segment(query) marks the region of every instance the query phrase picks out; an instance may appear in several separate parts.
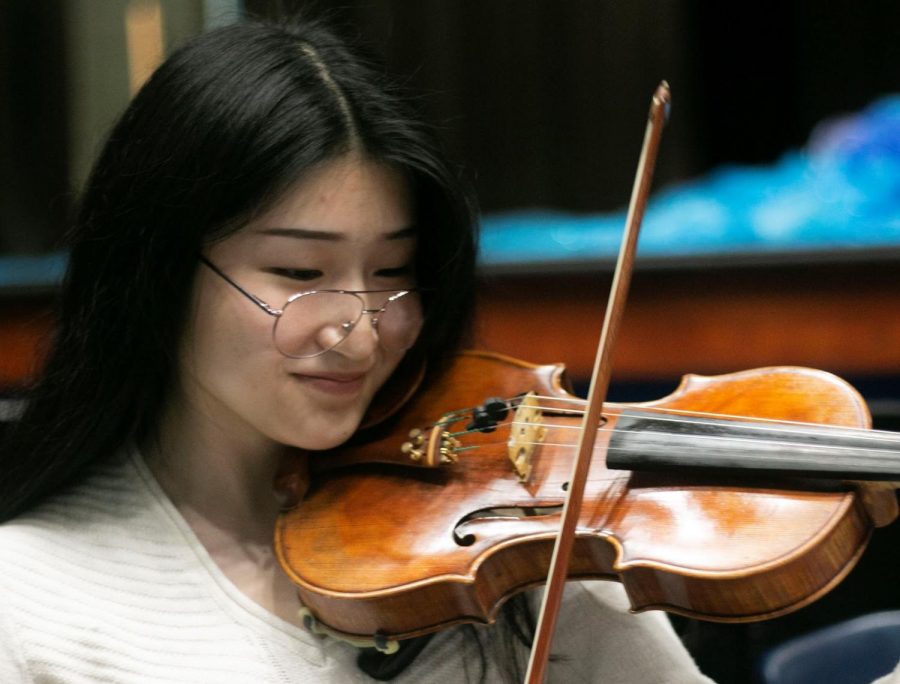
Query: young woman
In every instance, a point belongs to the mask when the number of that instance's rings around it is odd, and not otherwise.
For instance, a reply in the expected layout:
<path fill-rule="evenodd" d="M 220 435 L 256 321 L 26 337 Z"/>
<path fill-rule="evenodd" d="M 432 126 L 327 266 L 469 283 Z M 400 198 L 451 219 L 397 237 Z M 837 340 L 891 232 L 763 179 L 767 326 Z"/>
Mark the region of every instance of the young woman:
<path fill-rule="evenodd" d="M 0 668 L 2 682 L 352 682 L 392 676 L 398 682 L 500 681 L 519 677 L 529 636 L 519 614 L 490 629 L 451 628 L 392 662 L 304 630 L 298 617 L 299 600 L 272 554 L 272 533 L 279 506 L 271 484 L 285 457 L 335 447 L 352 435 L 366 415 L 425 366 L 432 375 L 458 346 L 471 306 L 474 272 L 473 205 L 433 141 L 379 72 L 320 25 L 282 26 L 246 23 L 204 34 L 175 53 L 151 78 L 115 126 L 90 178 L 74 230 L 57 334 L 23 418 L 7 431 L 0 458 Z M 705 682 L 662 614 L 629 615 L 622 589 L 613 583 L 573 584 L 555 643 L 550 681 Z"/>

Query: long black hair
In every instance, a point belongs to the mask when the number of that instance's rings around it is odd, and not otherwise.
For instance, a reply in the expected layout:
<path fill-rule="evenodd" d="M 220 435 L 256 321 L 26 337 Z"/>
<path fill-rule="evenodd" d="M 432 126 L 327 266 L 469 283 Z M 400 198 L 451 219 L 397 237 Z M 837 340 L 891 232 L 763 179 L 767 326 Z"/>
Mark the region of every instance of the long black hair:
<path fill-rule="evenodd" d="M 238 229 L 312 169 L 350 152 L 391 165 L 403 172 L 413 192 L 418 239 L 417 270 L 426 310 L 425 327 L 408 359 L 436 374 L 460 344 L 469 326 L 475 282 L 475 203 L 459 173 L 446 160 L 431 130 L 409 106 L 409 100 L 364 53 L 348 45 L 322 24 L 245 22 L 200 35 L 176 51 L 150 78 L 115 125 L 90 175 L 73 228 L 69 234 L 69 264 L 61 294 L 57 329 L 41 376 L 30 392 L 23 417 L 8 427 L 0 448 L 0 523 L 73 484 L 129 442 L 139 442 L 153 435 L 166 397 L 177 381 L 177 348 L 183 329 L 198 257 L 204 246 Z M 510 673 L 517 680 L 515 652 L 529 642 L 534 628 L 522 597 L 505 604 L 500 636 Z M 394 677 L 419 651 L 415 649 L 398 663 L 359 662 L 372 676 Z M 481 653 L 483 680 L 487 657 L 479 638 L 473 638 Z"/>
<path fill-rule="evenodd" d="M 125 443 L 147 439 L 156 426 L 164 400 L 176 381 L 176 348 L 182 333 L 198 256 L 203 246 L 236 230 L 311 169 L 350 151 L 393 166 L 405 173 L 413 192 L 419 237 L 417 259 L 421 285 L 426 291 L 426 324 L 415 352 L 433 369 L 458 346 L 470 313 L 474 285 L 475 205 L 455 169 L 447 163 L 430 130 L 408 106 L 407 100 L 372 61 L 321 24 L 246 22 L 203 33 L 173 53 L 150 78 L 115 125 L 90 175 L 69 240 L 69 264 L 61 295 L 57 329 L 42 374 L 29 395 L 23 417 L 9 428 L 0 452 L 0 521 L 9 519 L 80 479 L 90 467 L 114 455 Z"/>

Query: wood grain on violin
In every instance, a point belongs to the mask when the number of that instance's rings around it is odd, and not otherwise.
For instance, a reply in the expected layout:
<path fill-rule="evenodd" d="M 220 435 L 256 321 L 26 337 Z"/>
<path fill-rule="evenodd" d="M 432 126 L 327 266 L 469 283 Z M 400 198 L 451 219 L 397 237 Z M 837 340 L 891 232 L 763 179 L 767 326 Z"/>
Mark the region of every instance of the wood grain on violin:
<path fill-rule="evenodd" d="M 303 503 L 281 516 L 276 531 L 276 547 L 281 563 L 296 584 L 303 602 L 321 622 L 341 633 L 360 636 L 378 634 L 402 638 L 465 622 L 491 622 L 504 598 L 545 580 L 584 402 L 568 393 L 561 365 L 538 366 L 491 354 L 472 353 L 459 357 L 443 379 L 421 391 L 403 413 L 373 430 L 350 466 L 327 469 L 317 474 Z M 866 498 L 838 482 L 660 472 L 642 473 L 608 469 L 604 458 L 619 415 L 628 405 L 606 406 L 580 518 L 569 577 L 617 580 L 624 584 L 635 610 L 658 608 L 717 621 L 759 620 L 794 610 L 824 594 L 844 577 L 862 553 L 877 516 L 881 522 L 897 514 L 894 491 L 879 489 Z M 641 411 L 685 411 L 866 428 L 869 418 L 865 404 L 853 388 L 831 374 L 805 369 L 771 368 L 714 378 L 689 377 L 670 397 L 638 405 Z M 397 458 L 413 429 L 429 433 L 436 422 L 455 439 L 449 462 L 431 468 Z M 519 398 L 531 391 L 539 401 L 542 432 L 531 454 L 531 473 L 524 481 L 514 464 Z M 496 394 L 511 399 L 511 412 L 488 431 L 471 424 L 471 411 L 457 413 L 461 407 L 477 407 Z"/>

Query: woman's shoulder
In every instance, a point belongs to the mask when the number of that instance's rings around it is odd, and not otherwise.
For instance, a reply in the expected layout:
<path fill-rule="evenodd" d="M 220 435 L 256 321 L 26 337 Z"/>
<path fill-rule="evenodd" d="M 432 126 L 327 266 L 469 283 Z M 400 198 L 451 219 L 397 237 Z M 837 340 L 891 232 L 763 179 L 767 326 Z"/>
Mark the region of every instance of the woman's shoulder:
<path fill-rule="evenodd" d="M 142 483 L 140 474 L 129 456 L 123 454 L 95 470 L 80 483 L 46 500 L 35 508 L 0 526 L 0 583 L 20 594 L 29 584 L 43 580 L 63 583 L 57 590 L 63 592 L 81 577 L 120 573 L 122 564 L 135 563 L 135 550 L 143 548 L 151 553 L 166 542 L 165 529 L 152 496 Z"/>
<path fill-rule="evenodd" d="M 123 453 L 115 456 L 107 462 L 94 468 L 77 483 L 46 499 L 35 507 L 0 526 L 0 543 L 22 543 L 31 537 L 36 541 L 59 534 L 79 536 L 83 533 L 89 536 L 98 534 L 98 528 L 129 521 L 143 506 L 145 498 L 139 475 L 129 454 Z"/>
<path fill-rule="evenodd" d="M 78 485 L 0 527 L 0 677 L 13 677 L 2 681 L 25 681 L 18 673 L 54 678 L 63 674 L 65 681 L 201 681 L 199 673 L 212 671 L 238 673 L 236 681 L 270 681 L 260 674 L 265 668 L 254 661 L 258 656 L 243 630 L 222 607 L 222 599 L 208 573 L 137 464 L 126 459 L 104 466 Z"/>

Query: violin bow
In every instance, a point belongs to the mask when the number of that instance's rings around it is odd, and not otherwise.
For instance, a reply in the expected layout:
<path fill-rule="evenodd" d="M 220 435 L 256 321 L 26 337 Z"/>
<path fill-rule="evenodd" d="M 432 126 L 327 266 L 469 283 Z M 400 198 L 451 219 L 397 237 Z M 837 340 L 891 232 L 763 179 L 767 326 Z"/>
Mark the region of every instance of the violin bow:
<path fill-rule="evenodd" d="M 583 420 L 577 456 L 573 463 L 560 531 L 556 539 L 526 677 L 526 684 L 543 684 L 567 573 L 597 431 L 610 380 L 612 353 L 620 325 L 628 292 L 639 232 L 650 188 L 663 126 L 668 117 L 671 99 L 668 84 L 663 80 L 653 94 L 623 236 L 592 374 L 592 378 Z"/>

